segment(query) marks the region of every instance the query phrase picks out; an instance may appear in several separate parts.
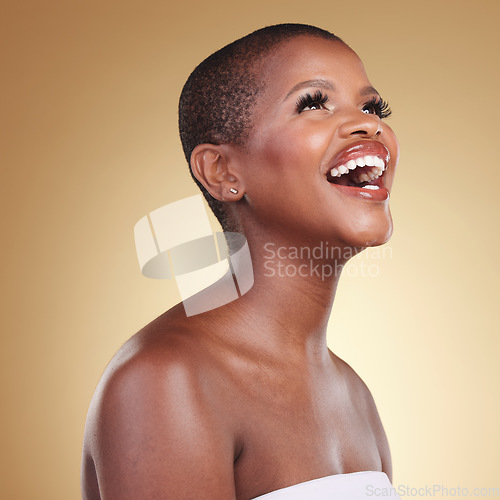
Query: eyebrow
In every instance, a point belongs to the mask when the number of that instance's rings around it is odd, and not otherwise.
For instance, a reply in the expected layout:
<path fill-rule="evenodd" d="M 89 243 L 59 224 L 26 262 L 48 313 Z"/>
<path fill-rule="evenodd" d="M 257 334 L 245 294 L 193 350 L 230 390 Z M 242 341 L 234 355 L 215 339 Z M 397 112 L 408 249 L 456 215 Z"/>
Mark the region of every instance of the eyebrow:
<path fill-rule="evenodd" d="M 305 88 L 312 87 L 321 88 L 331 90 L 335 90 L 335 86 L 332 82 L 328 80 L 318 79 L 312 79 L 314 80 L 309 80 L 298 83 L 292 87 L 283 100 L 287 100 L 293 93 L 297 91 Z"/>
<path fill-rule="evenodd" d="M 371 86 L 367 86 L 360 90 L 360 95 L 363 96 L 373 95 L 374 94 L 380 97 L 380 96 L 379 92 L 373 87 Z"/>
<path fill-rule="evenodd" d="M 302 89 L 312 87 L 320 88 L 335 91 L 335 85 L 330 80 L 318 79 L 314 79 L 301 82 L 293 86 L 291 90 L 287 94 L 284 100 L 286 100 L 295 92 Z M 362 96 L 374 95 L 381 96 L 378 92 L 374 87 L 370 86 L 366 86 L 360 90 L 359 94 Z"/>

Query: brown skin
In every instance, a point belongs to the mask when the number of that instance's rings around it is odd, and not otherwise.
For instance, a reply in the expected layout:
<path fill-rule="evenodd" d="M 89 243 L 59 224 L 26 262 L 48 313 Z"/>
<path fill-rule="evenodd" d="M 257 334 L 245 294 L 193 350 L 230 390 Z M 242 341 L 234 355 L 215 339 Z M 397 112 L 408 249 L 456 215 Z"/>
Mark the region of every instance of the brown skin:
<path fill-rule="evenodd" d="M 384 243 L 393 229 L 387 202 L 375 202 L 346 197 L 325 180 L 330 160 L 351 143 L 364 139 L 381 141 L 389 150 L 392 158 L 384 178 L 390 189 L 398 156 L 398 145 L 392 130 L 375 115 L 360 111 L 369 98 L 359 94 L 369 83 L 357 55 L 341 43 L 301 36 L 282 45 L 263 65 L 266 89 L 256 106 L 254 131 L 245 146 L 201 144 L 193 151 L 192 166 L 196 176 L 216 198 L 231 201 L 232 214 L 248 240 L 254 269 L 254 286 L 246 295 L 227 305 L 187 319 L 181 304 L 162 315 L 129 340 L 108 365 L 91 403 L 85 433 L 82 475 L 84 499 L 249 499 L 277 489 L 324 476 L 367 470 L 384 471 L 391 477 L 391 463 L 387 440 L 370 392 L 353 370 L 326 347 L 326 329 L 339 277 L 322 280 L 316 276 L 270 277 L 264 266 L 268 255 L 263 245 L 271 241 L 278 246 L 317 246 L 322 241 L 347 250 Z M 295 84 L 312 79 L 332 80 L 336 88 L 325 107 L 297 113 L 295 102 L 304 88 L 284 98 Z"/>

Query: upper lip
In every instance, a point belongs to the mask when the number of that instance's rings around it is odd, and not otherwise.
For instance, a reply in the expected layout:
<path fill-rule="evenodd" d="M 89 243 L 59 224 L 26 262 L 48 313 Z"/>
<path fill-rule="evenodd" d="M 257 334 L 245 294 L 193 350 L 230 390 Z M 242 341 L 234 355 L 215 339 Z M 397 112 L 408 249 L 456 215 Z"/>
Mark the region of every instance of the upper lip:
<path fill-rule="evenodd" d="M 333 168 L 344 165 L 350 160 L 354 160 L 361 157 L 368 156 L 376 156 L 382 159 L 387 167 L 390 159 L 390 154 L 388 150 L 381 142 L 373 140 L 361 140 L 351 144 L 336 155 L 329 164 L 327 172 L 328 172 Z"/>

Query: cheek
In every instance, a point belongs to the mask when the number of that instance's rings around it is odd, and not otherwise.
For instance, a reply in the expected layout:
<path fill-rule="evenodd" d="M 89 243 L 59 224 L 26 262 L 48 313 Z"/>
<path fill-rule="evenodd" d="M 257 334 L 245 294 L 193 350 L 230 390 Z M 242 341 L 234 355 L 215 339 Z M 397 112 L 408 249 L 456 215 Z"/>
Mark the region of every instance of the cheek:
<path fill-rule="evenodd" d="M 388 146 L 391 157 L 391 161 L 394 167 L 396 166 L 399 160 L 399 143 L 395 134 L 392 129 L 388 125 L 384 125 L 385 130 L 384 131 L 386 139 L 387 146 Z"/>
<path fill-rule="evenodd" d="M 307 149 L 308 153 L 309 152 L 319 159 L 322 159 L 325 153 L 329 147 L 331 143 L 332 137 L 332 130 L 328 127 L 316 127 L 315 130 L 307 135 L 303 134 L 305 137 L 303 146 Z"/>
<path fill-rule="evenodd" d="M 255 153 L 255 157 L 263 168 L 262 175 L 275 174 L 294 176 L 296 174 L 314 173 L 318 171 L 325 153 L 331 141 L 331 132 L 329 128 L 317 126 L 313 128 L 310 124 L 306 126 L 292 126 L 275 131 L 268 131 L 260 140 L 258 145 L 251 154 Z"/>
<path fill-rule="evenodd" d="M 307 214 L 310 207 L 318 202 L 318 184 L 326 182 L 320 174 L 323 158 L 331 138 L 327 130 L 319 127 L 300 127 L 291 125 L 287 127 L 264 131 L 252 140 L 248 153 L 249 162 L 245 182 L 247 198 L 257 218 L 262 219 L 272 216 L 279 220 L 300 218 L 302 214 Z"/>
<path fill-rule="evenodd" d="M 388 125 L 384 125 L 384 141 L 389 150 L 390 154 L 390 161 L 391 169 L 386 179 L 386 187 L 391 189 L 393 182 L 395 174 L 395 170 L 399 160 L 399 144 L 395 134 L 392 130 Z"/>

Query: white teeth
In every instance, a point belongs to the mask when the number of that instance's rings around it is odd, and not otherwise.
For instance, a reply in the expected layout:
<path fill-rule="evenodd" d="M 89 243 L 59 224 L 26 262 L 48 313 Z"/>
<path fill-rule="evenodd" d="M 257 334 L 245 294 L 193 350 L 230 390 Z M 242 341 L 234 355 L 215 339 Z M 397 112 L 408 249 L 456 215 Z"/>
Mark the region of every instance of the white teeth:
<path fill-rule="evenodd" d="M 362 172 L 358 177 L 353 179 L 357 183 L 373 180 L 381 176 L 386 168 L 385 160 L 377 156 L 372 156 L 368 155 L 366 156 L 347 161 L 345 165 L 340 165 L 331 169 L 330 174 L 333 177 L 339 177 L 359 167 L 361 168 L 367 166 L 372 168 Z"/>
<path fill-rule="evenodd" d="M 347 164 L 336 167 L 337 172 L 341 172 L 341 167 L 347 167 L 348 170 L 353 170 L 358 167 L 362 167 L 367 166 L 375 167 L 382 170 L 381 171 L 385 170 L 385 162 L 382 158 L 375 156 L 369 156 L 361 157 L 349 161 L 345 163 Z"/>
<path fill-rule="evenodd" d="M 373 185 L 365 185 L 367 186 L 363 186 L 362 190 L 363 189 L 378 190 L 379 188 L 379 186 Z"/>
<path fill-rule="evenodd" d="M 375 166 L 375 157 L 369 156 L 365 156 L 365 162 L 366 166 Z"/>

